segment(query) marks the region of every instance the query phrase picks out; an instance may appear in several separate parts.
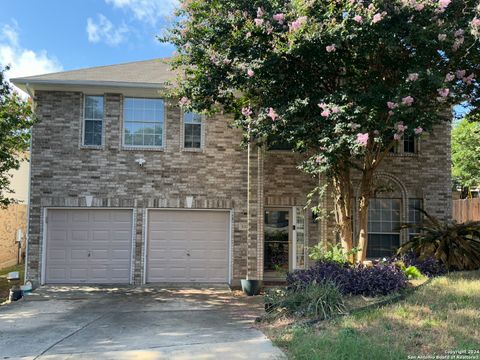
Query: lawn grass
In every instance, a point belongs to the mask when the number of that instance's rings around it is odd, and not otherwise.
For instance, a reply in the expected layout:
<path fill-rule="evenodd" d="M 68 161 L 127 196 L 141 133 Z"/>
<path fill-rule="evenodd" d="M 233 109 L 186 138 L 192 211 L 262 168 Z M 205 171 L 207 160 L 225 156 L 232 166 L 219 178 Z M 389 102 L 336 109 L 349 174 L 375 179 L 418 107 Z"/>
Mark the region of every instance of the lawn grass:
<path fill-rule="evenodd" d="M 18 265 L 3 269 L 0 270 L 0 304 L 7 300 L 9 295 L 9 291 L 11 286 L 8 282 L 6 277 L 9 272 L 15 271 L 19 271 L 20 273 L 21 282 L 19 283 L 23 284 L 24 276 L 24 271 L 25 265 L 23 264 L 19 264 L 21 265 Z"/>
<path fill-rule="evenodd" d="M 450 350 L 467 350 L 480 351 L 480 271 L 454 273 L 434 279 L 401 301 L 396 303 L 328 321 L 321 322 L 315 326 L 304 326 L 293 323 L 267 325 L 262 330 L 293 359 L 324 359 L 328 360 L 373 359 L 407 359 L 408 355 L 443 355 Z"/>

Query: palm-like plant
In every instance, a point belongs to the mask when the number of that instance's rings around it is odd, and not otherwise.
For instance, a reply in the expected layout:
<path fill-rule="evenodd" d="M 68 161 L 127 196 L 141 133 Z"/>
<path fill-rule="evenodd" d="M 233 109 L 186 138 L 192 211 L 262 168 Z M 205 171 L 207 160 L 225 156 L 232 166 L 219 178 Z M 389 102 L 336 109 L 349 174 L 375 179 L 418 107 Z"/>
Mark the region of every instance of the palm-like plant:
<path fill-rule="evenodd" d="M 418 225 L 412 225 L 408 224 L 401 226 L 404 228 L 415 228 L 419 234 L 401 246 L 398 251 L 399 255 L 412 251 L 421 259 L 429 257 L 433 257 L 450 270 L 474 270 L 480 268 L 480 221 L 462 223 L 450 222 L 443 222 L 430 215 L 423 210 L 419 209 L 425 217 L 422 223 Z"/>

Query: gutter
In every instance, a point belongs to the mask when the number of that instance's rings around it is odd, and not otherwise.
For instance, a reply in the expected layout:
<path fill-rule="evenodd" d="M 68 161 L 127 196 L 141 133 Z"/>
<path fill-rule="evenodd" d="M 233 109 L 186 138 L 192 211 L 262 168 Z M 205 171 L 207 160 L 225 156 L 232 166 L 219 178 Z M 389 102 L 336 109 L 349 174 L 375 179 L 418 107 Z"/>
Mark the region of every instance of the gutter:
<path fill-rule="evenodd" d="M 46 80 L 38 79 L 18 78 L 14 78 L 9 80 L 15 84 L 25 85 L 27 88 L 31 85 L 58 85 L 73 86 L 77 85 L 82 86 L 94 86 L 111 87 L 134 88 L 149 88 L 154 89 L 163 88 L 165 85 L 165 83 L 155 83 L 135 82 L 113 81 L 106 81 L 84 80 Z"/>

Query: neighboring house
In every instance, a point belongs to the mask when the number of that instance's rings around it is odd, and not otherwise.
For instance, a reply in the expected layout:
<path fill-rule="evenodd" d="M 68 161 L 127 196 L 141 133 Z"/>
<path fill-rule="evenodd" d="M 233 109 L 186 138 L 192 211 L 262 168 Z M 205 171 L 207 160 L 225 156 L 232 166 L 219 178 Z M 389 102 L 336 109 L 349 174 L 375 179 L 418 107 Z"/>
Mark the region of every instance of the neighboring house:
<path fill-rule="evenodd" d="M 14 170 L 10 172 L 11 177 L 11 188 L 13 193 L 7 195 L 12 198 L 17 202 L 4 209 L 0 209 L 0 269 L 15 265 L 22 260 L 22 255 L 25 248 L 25 239 L 27 231 L 28 195 L 29 165 L 29 161 L 22 161 L 18 170 Z M 20 247 L 17 240 L 20 240 Z"/>
<path fill-rule="evenodd" d="M 177 100 L 164 97 L 165 83 L 175 77 L 160 59 L 14 79 L 14 83 L 34 96 L 39 122 L 33 128 L 31 163 L 32 168 L 27 278 L 37 283 L 122 283 L 126 284 L 161 283 L 228 283 L 235 286 L 248 274 L 249 278 L 276 279 L 285 271 L 308 266 L 306 248 L 321 241 L 334 240 L 334 225 L 332 218 L 315 221 L 310 211 L 305 211 L 306 195 L 319 182 L 296 169 L 302 156 L 284 150 L 244 149 L 240 146 L 241 132 L 231 127 L 229 117 L 224 115 L 205 117 L 182 112 Z M 379 188 L 383 189 L 372 202 L 369 256 L 383 256 L 408 238 L 408 233 L 396 229 L 400 222 L 417 220 L 419 214 L 414 207 L 423 206 L 434 216 L 451 218 L 450 159 L 449 127 L 444 127 L 418 141 L 406 141 L 388 158 L 378 174 Z M 332 209 L 332 197 L 328 196 L 321 200 L 326 209 Z"/>

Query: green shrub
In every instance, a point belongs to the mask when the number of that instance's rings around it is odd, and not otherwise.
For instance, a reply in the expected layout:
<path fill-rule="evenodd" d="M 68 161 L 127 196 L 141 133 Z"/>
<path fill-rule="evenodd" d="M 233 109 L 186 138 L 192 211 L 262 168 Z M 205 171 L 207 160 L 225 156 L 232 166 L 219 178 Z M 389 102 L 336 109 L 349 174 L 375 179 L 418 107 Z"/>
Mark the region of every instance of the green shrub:
<path fill-rule="evenodd" d="M 326 247 L 320 243 L 310 248 L 309 255 L 310 259 L 316 261 L 322 261 L 335 262 L 340 264 L 344 264 L 348 262 L 350 257 L 359 251 L 359 249 L 355 248 L 347 252 L 345 252 L 342 246 L 338 244 L 330 244 Z"/>
<path fill-rule="evenodd" d="M 281 289 L 277 288 L 267 290 L 265 297 L 266 311 L 275 317 L 285 315 L 293 315 L 295 316 L 327 319 L 336 314 L 345 313 L 345 306 L 341 292 L 335 284 L 329 281 L 319 283 L 315 283 L 311 284 L 305 288 L 296 290 L 290 289 Z"/>
<path fill-rule="evenodd" d="M 403 272 L 408 279 L 418 279 L 423 277 L 422 273 L 414 266 L 410 266 L 406 267 L 404 266 L 402 269 Z"/>
<path fill-rule="evenodd" d="M 420 260 L 430 257 L 433 257 L 442 265 L 451 270 L 473 270 L 480 269 L 480 222 L 470 222 L 459 224 L 454 222 L 450 223 L 443 222 L 431 216 L 424 211 L 420 210 L 425 216 L 425 220 L 419 225 L 406 225 L 403 227 L 408 227 L 415 228 L 420 234 L 401 246 L 399 250 L 399 254 L 404 254 L 412 251 Z"/>

